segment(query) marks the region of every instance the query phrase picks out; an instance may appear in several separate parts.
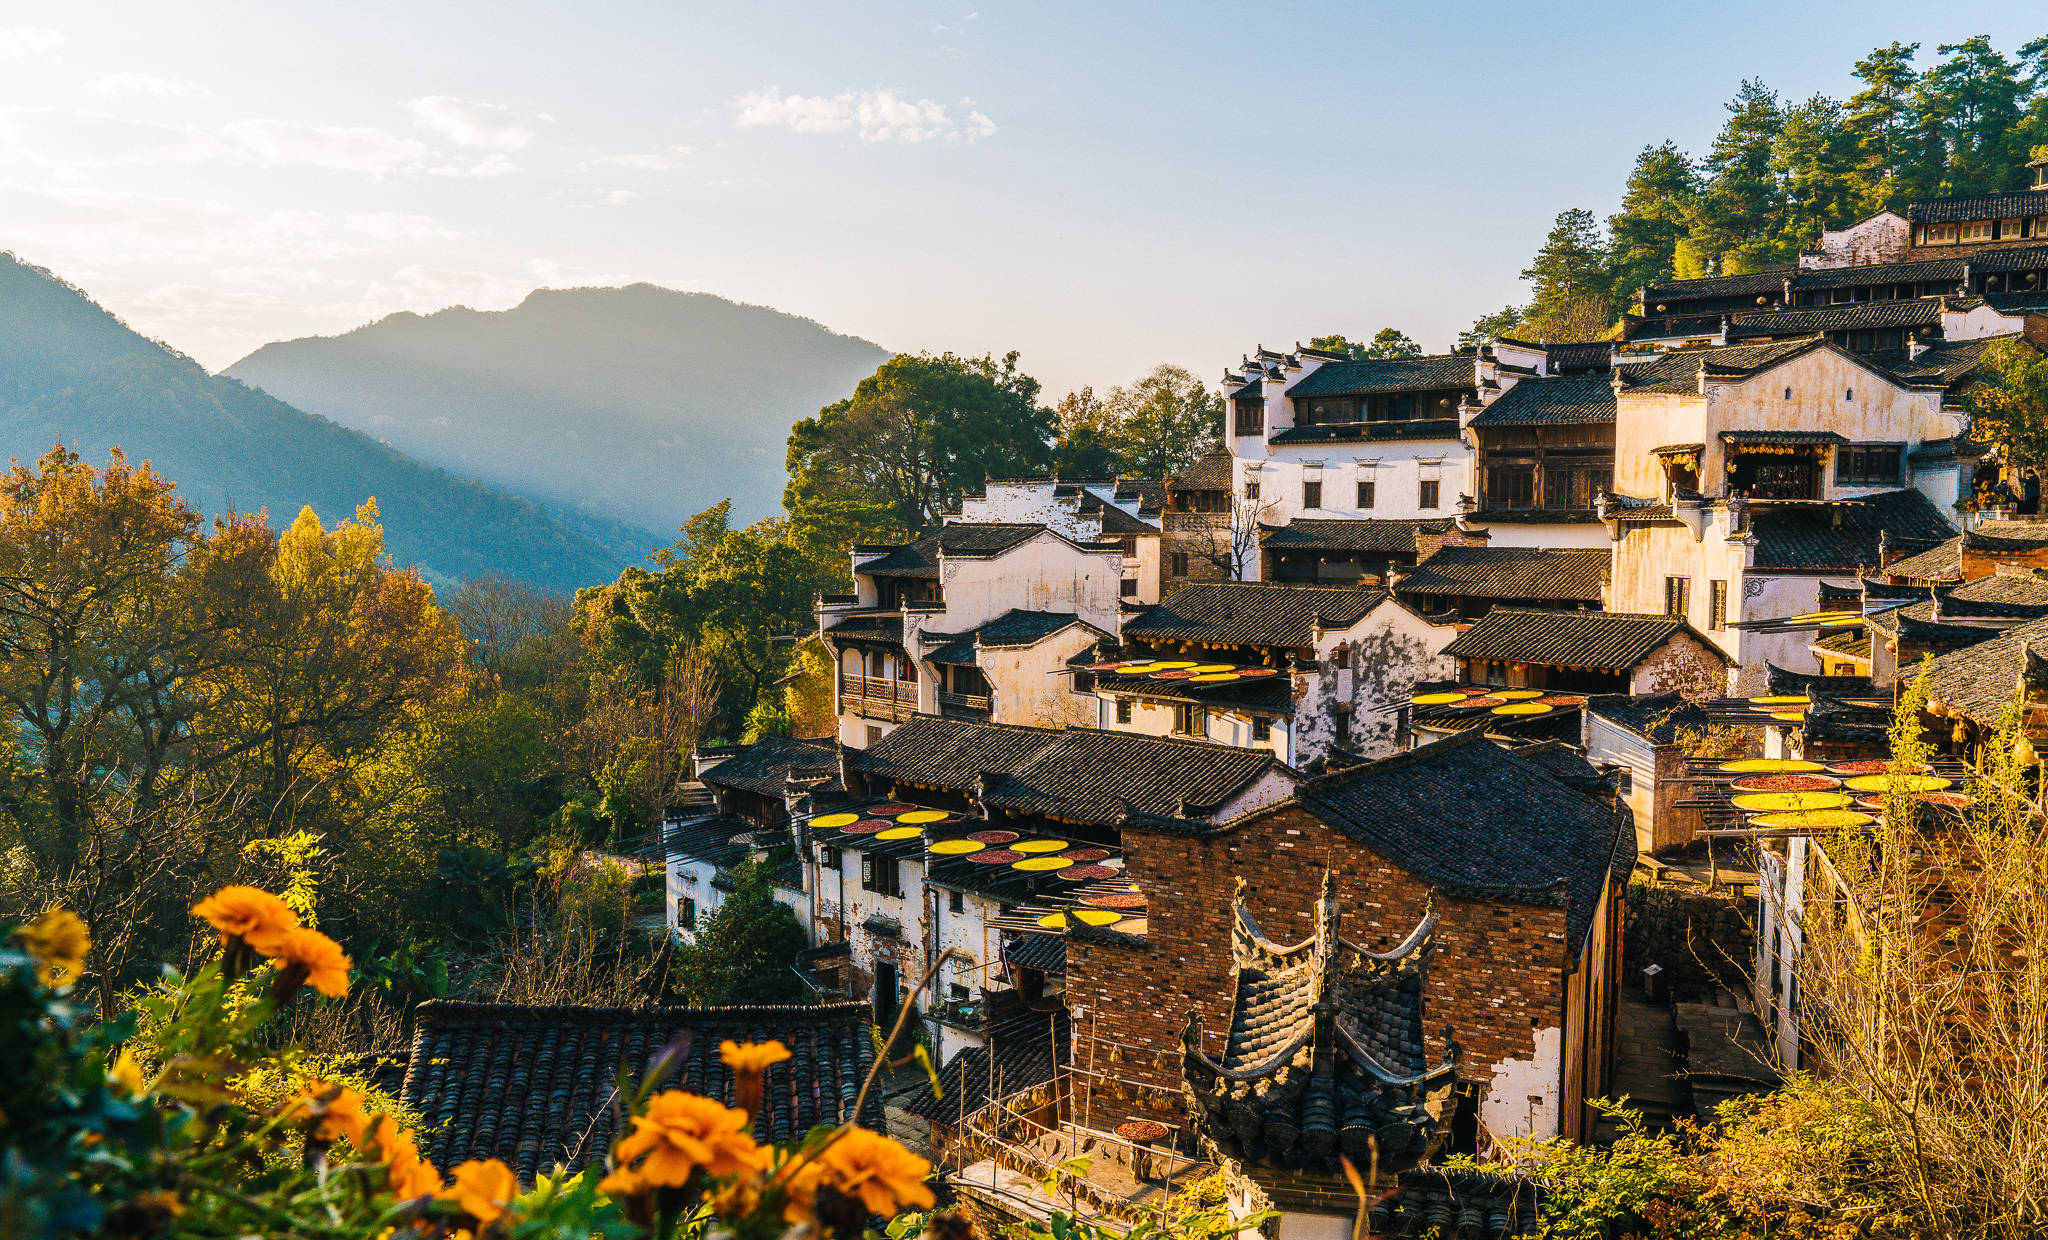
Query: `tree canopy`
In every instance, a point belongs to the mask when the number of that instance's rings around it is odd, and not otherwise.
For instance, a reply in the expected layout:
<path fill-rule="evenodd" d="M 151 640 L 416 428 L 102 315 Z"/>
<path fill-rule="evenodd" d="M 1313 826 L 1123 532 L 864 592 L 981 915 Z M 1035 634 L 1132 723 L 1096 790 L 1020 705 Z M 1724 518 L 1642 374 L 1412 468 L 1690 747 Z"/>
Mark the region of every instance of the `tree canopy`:
<path fill-rule="evenodd" d="M 1393 327 L 1383 327 L 1365 344 L 1354 343 L 1341 334 L 1313 337 L 1310 342 L 1310 347 L 1325 351 L 1343 354 L 1354 360 L 1405 358 L 1419 356 L 1422 351 L 1419 345 L 1402 331 Z"/>

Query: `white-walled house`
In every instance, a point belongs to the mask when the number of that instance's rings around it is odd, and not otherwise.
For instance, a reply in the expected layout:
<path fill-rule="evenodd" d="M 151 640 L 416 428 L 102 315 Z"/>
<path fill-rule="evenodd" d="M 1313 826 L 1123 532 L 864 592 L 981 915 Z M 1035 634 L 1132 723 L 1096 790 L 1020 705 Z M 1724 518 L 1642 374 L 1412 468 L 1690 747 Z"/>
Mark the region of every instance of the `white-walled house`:
<path fill-rule="evenodd" d="M 1901 377 L 1820 337 L 1799 341 L 1665 353 L 1620 361 L 1613 494 L 1603 498 L 1600 510 L 1613 546 L 1608 607 L 1616 611 L 1681 615 L 1743 668 L 1739 689 L 1755 683 L 1765 660 L 1794 671 L 1816 671 L 1810 632 L 1759 632 L 1736 627 L 1742 623 L 1817 611 L 1822 584 L 1854 588 L 1860 571 L 1879 568 L 1881 536 L 1926 544 L 1955 533 L 1936 501 L 1954 504 L 1966 465 L 1953 455 L 1929 462 L 1922 446 L 1954 443 L 1967 422 L 1945 399 L 1947 385 L 1939 375 Z"/>
<path fill-rule="evenodd" d="M 911 544 L 855 546 L 851 552 L 855 594 L 820 598 L 818 609 L 821 636 L 836 659 L 839 741 L 856 748 L 867 746 L 918 712 L 1003 721 L 1064 725 L 1085 709 L 1050 691 L 1044 669 L 1116 627 L 1124 594 L 1123 548 L 1119 542 L 1081 542 L 1042 524 L 953 522 Z M 942 661 L 928 664 L 925 656 L 943 651 Z"/>
<path fill-rule="evenodd" d="M 1401 746 L 1402 718 L 1415 684 L 1444 678 L 1453 667 L 1443 651 L 1458 632 L 1451 624 L 1432 624 L 1382 590 L 1270 583 L 1206 582 L 1184 586 L 1156 607 L 1126 619 L 1114 661 L 1134 671 L 1074 666 L 1076 680 L 1094 686 L 1103 728 L 1263 749 L 1297 769 L 1339 750 L 1370 757 L 1385 756 Z M 1191 666 L 1142 670 L 1162 661 Z"/>
<path fill-rule="evenodd" d="M 1143 480 L 1116 479 L 1109 481 L 1025 478 L 1021 479 L 988 479 L 981 494 L 966 496 L 948 520 L 974 524 L 1040 524 L 1079 543 L 1118 542 L 1124 555 L 1121 597 L 1133 604 L 1152 605 L 1162 596 L 1161 515 L 1159 485 Z"/>

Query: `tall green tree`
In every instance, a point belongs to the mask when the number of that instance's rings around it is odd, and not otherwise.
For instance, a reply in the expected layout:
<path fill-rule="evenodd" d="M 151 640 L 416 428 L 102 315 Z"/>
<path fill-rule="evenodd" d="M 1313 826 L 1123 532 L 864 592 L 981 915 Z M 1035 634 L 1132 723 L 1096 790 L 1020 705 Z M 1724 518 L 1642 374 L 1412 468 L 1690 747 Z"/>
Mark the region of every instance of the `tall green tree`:
<path fill-rule="evenodd" d="M 2029 91 L 2015 64 L 1997 51 L 1983 35 L 1958 43 L 1940 45 L 1937 51 L 1947 58 L 1930 67 L 1919 82 L 1922 115 L 1937 125 L 1946 160 L 1939 192 L 1946 194 L 1975 194 L 2019 189 L 2026 185 L 2026 149 L 2019 131 Z"/>
<path fill-rule="evenodd" d="M 1756 79 L 1745 79 L 1734 99 L 1724 106 L 1729 115 L 1703 163 L 1707 183 L 1689 240 L 1719 273 L 1749 272 L 1786 260 L 1782 232 L 1784 192 L 1771 158 L 1784 123 L 1784 111 L 1776 93 Z"/>
<path fill-rule="evenodd" d="M 1461 352 L 1473 350 L 1488 344 L 1497 336 L 1511 335 L 1525 318 L 1524 309 L 1509 304 L 1497 312 L 1480 316 L 1471 327 L 1460 333 L 1455 342 L 1455 349 Z"/>
<path fill-rule="evenodd" d="M 1356 344 L 1340 333 L 1311 338 L 1310 347 L 1328 352 L 1341 353 L 1354 360 L 1391 359 L 1420 356 L 1422 349 L 1404 332 L 1391 326 L 1382 328 L 1367 342 Z"/>
<path fill-rule="evenodd" d="M 1060 476 L 1070 478 L 1109 478 L 1121 472 L 1124 466 L 1116 441 L 1118 428 L 1116 416 L 1088 385 L 1063 397 L 1055 409 L 1057 438 L 1054 449 L 1054 469 Z"/>
<path fill-rule="evenodd" d="M 1687 236 L 1699 206 L 1700 177 L 1691 159 L 1669 141 L 1639 151 L 1624 191 L 1621 210 L 1609 218 L 1608 262 L 1612 309 L 1626 311 L 1642 287 L 1672 279 L 1678 246 Z"/>
<path fill-rule="evenodd" d="M 806 1001 L 810 994 L 792 971 L 798 954 L 809 944 L 803 927 L 788 907 L 777 901 L 763 866 L 748 862 L 735 868 L 736 885 L 716 911 L 703 921 L 694 933 L 692 942 L 678 949 L 672 983 L 686 1003 L 707 1006 L 779 1004 Z"/>
<path fill-rule="evenodd" d="M 1846 126 L 1841 105 L 1829 97 L 1818 95 L 1785 110 L 1772 151 L 1771 165 L 1780 181 L 1784 206 L 1779 227 L 1781 252 L 1793 252 L 1817 243 L 1824 228 L 1844 226 L 1862 216 L 1864 203 L 1853 182 L 1858 163 L 1857 138 Z"/>
<path fill-rule="evenodd" d="M 1847 101 L 1843 125 L 1854 145 L 1854 166 L 1848 180 L 1856 195 L 1859 214 L 1903 206 L 1909 186 L 1921 181 L 1906 168 L 1915 151 L 1913 97 L 1919 75 L 1912 62 L 1921 45 L 1894 42 L 1874 50 L 1854 65 L 1853 74 L 1864 86 Z"/>
<path fill-rule="evenodd" d="M 1965 391 L 1964 404 L 1972 416 L 1972 438 L 2004 445 L 2011 463 L 2048 469 L 2048 359 L 2020 336 L 1991 342 L 1982 355 L 1980 377 Z"/>
<path fill-rule="evenodd" d="M 1141 477 L 1164 477 L 1178 472 L 1220 445 L 1223 413 L 1221 395 L 1183 367 L 1163 363 L 1128 387 L 1113 388 L 1103 401 L 1116 426 L 1112 440 L 1124 472 Z"/>
<path fill-rule="evenodd" d="M 913 529 L 936 525 L 942 513 L 988 477 L 1046 473 L 1052 464 L 1054 413 L 1038 404 L 1039 382 L 1017 369 L 1017 352 L 1003 357 L 962 358 L 951 354 L 899 354 L 860 382 L 852 396 L 794 424 L 788 442 L 785 508 L 793 519 L 841 525 L 892 522 Z"/>
<path fill-rule="evenodd" d="M 1542 247 L 1522 276 L 1532 283 L 1532 300 L 1525 329 L 1545 340 L 1565 341 L 1597 338 L 1612 326 L 1607 243 L 1592 212 L 1575 207 L 1559 214 Z"/>

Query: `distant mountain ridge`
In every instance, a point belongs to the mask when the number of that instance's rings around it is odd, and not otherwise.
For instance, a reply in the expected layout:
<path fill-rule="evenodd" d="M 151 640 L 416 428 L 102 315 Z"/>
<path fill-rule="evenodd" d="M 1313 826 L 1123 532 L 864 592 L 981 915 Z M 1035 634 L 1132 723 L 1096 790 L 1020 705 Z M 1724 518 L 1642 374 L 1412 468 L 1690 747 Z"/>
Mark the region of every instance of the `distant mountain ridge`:
<path fill-rule="evenodd" d="M 266 509 L 274 526 L 287 524 L 308 504 L 329 524 L 349 516 L 366 497 L 377 498 L 392 557 L 444 581 L 485 574 L 505 575 L 556 591 L 605 582 L 665 539 L 626 524 L 550 508 L 432 467 L 360 433 L 209 372 L 192 360 L 135 332 L 81 291 L 52 273 L 0 251 L 0 455 L 31 462 L 60 440 L 98 464 L 118 444 L 132 461 L 149 460 L 192 505 L 210 513 Z"/>
<path fill-rule="evenodd" d="M 791 424 L 850 392 L 890 354 L 878 345 L 769 308 L 641 283 L 621 288 L 538 289 L 511 310 L 485 312 L 459 306 L 427 315 L 398 313 L 338 336 L 305 338 L 266 345 L 222 372 L 445 468 L 547 501 L 656 530 L 674 530 L 688 516 L 728 497 L 743 520 L 776 512 L 785 478 L 785 442 Z"/>

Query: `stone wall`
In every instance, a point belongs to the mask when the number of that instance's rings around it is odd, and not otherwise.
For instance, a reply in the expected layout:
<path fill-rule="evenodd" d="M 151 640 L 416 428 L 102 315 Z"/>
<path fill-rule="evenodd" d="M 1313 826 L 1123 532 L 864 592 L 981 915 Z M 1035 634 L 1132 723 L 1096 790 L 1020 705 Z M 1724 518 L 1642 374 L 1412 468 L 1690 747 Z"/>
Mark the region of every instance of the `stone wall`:
<path fill-rule="evenodd" d="M 1755 958 L 1754 901 L 1731 890 L 1711 891 L 1695 886 L 1652 886 L 1638 881 L 1628 888 L 1624 943 L 1624 983 L 1640 989 L 1643 969 L 1653 962 L 1663 967 L 1675 999 L 1693 1000 L 1706 996 L 1717 986 L 1742 996 L 1748 993 L 1748 973 Z"/>

